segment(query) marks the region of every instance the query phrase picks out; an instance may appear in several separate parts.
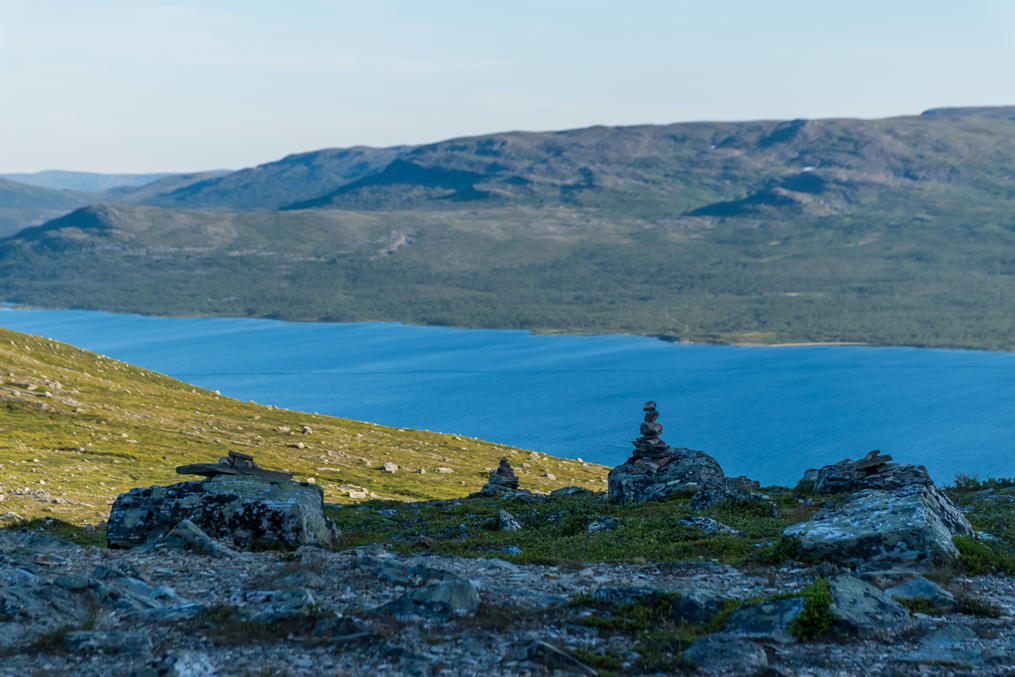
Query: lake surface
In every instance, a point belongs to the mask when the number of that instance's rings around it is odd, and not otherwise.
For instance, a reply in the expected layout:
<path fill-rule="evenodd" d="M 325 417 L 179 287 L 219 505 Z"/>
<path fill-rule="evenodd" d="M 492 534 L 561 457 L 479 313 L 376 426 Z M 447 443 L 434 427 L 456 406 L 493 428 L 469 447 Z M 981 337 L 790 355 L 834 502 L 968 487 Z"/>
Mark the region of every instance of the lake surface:
<path fill-rule="evenodd" d="M 657 400 L 667 443 L 707 451 L 732 475 L 746 474 L 765 483 L 794 484 L 805 470 L 879 448 L 903 462 L 924 464 L 938 482 L 950 482 L 956 474 L 1015 477 L 1015 354 L 943 350 L 817 346 L 772 348 L 674 345 L 648 338 L 624 336 L 534 336 L 521 331 L 477 330 L 408 326 L 392 323 L 291 323 L 252 319 L 208 318 L 158 318 L 84 311 L 6 309 L 0 310 L 0 326 L 59 340 L 167 374 L 238 399 L 397 426 L 456 433 L 614 466 L 624 461 L 638 432 L 643 401 Z"/>

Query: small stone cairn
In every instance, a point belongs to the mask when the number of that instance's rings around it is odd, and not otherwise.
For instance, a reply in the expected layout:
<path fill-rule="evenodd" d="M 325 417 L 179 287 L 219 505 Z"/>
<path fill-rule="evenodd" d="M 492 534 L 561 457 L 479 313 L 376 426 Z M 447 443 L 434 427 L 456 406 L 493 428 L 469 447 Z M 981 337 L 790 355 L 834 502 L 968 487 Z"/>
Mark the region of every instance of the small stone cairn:
<path fill-rule="evenodd" d="M 470 498 L 505 496 L 509 495 L 530 494 L 525 490 L 519 489 L 519 480 L 506 457 L 502 457 L 497 468 L 490 471 L 488 483 L 478 492 L 471 494 Z"/>

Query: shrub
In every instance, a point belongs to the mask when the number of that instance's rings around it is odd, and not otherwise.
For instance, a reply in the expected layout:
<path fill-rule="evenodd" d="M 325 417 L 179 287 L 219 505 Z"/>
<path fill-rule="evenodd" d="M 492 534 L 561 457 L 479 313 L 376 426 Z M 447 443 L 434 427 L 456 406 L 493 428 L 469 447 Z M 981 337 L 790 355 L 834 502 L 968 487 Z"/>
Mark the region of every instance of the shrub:
<path fill-rule="evenodd" d="M 802 592 L 805 602 L 804 608 L 800 614 L 794 621 L 790 629 L 792 634 L 798 638 L 805 641 L 818 639 L 826 633 L 831 626 L 832 620 L 830 609 L 832 599 L 827 579 L 817 578 L 811 585 Z"/>

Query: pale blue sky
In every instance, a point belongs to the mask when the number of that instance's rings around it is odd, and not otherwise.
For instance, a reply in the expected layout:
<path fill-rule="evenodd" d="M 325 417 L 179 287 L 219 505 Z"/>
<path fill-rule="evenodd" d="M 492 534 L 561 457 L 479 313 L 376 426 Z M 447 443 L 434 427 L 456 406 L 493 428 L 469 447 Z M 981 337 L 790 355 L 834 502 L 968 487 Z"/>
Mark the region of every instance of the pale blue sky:
<path fill-rule="evenodd" d="M 1015 104 L 1015 1 L 1007 0 L 714 0 L 688 1 L 510 0 L 0 0 L 0 172 L 56 168 L 98 171 L 175 171 L 252 165 L 300 151 L 332 146 L 412 144 L 463 135 L 515 129 L 548 130 L 599 124 L 660 123 L 691 120 L 814 117 L 875 117 L 915 113 L 933 106 Z"/>

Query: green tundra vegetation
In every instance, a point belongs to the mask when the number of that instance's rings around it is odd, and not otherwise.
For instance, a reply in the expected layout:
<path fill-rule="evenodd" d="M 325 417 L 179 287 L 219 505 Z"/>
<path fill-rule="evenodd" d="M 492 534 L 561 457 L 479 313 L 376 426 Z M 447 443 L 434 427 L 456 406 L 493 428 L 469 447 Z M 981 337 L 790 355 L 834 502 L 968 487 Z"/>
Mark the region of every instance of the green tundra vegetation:
<path fill-rule="evenodd" d="M 322 150 L 228 174 L 168 177 L 150 185 L 95 194 L 101 202 L 0 240 L 0 299 L 23 304 L 174 315 L 231 315 L 314 321 L 394 320 L 415 323 L 573 333 L 632 333 L 693 342 L 732 343 L 835 342 L 1012 350 L 1015 346 L 1015 181 L 1010 159 L 1015 156 L 1015 108 L 929 110 L 924 115 L 877 120 L 810 120 L 683 124 L 486 135 L 408 148 Z"/>

